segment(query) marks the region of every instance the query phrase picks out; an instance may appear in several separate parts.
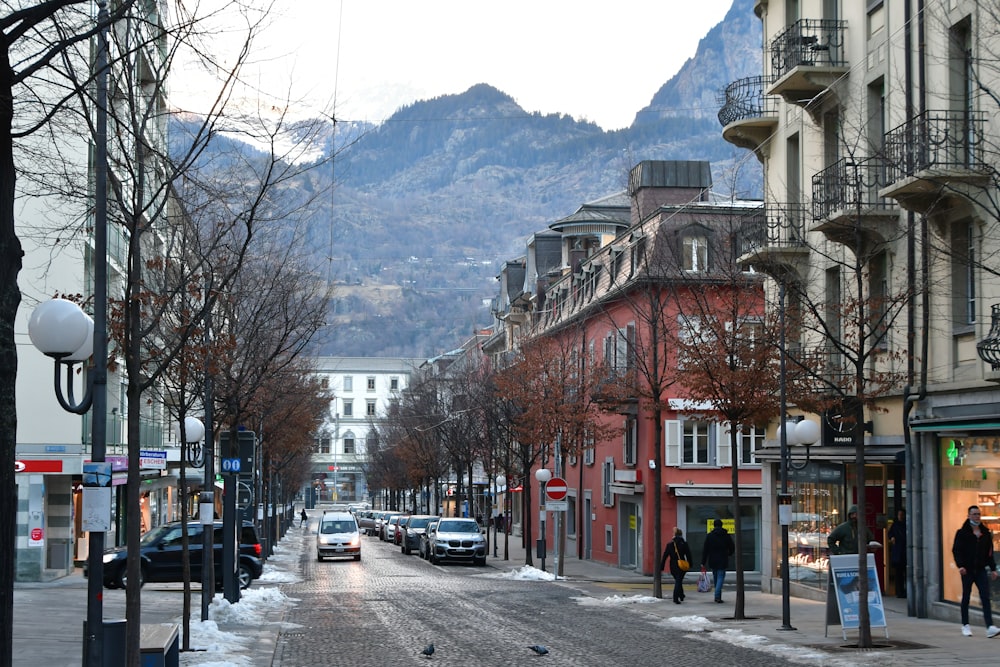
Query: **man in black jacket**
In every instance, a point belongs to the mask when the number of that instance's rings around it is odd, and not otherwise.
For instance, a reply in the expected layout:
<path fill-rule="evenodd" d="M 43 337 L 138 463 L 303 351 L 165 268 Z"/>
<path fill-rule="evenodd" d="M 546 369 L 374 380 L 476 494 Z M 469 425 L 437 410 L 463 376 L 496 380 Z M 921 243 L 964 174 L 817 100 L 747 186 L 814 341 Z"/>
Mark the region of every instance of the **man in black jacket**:
<path fill-rule="evenodd" d="M 988 528 L 981 523 L 981 514 L 979 506 L 973 505 L 968 508 L 968 518 L 956 533 L 952 550 L 954 560 L 962 579 L 961 619 L 963 636 L 972 636 L 969 621 L 969 608 L 972 585 L 976 585 L 979 590 L 988 639 L 1000 634 L 1000 629 L 993 624 L 991 608 L 988 577 L 998 578 L 997 565 L 994 558 L 992 534 Z"/>
<path fill-rule="evenodd" d="M 701 572 L 706 573 L 706 565 L 712 570 L 715 584 L 715 603 L 723 603 L 721 595 L 728 565 L 728 558 L 736 551 L 733 539 L 723 526 L 723 522 L 719 519 L 714 519 L 714 528 L 705 538 L 702 554 Z"/>

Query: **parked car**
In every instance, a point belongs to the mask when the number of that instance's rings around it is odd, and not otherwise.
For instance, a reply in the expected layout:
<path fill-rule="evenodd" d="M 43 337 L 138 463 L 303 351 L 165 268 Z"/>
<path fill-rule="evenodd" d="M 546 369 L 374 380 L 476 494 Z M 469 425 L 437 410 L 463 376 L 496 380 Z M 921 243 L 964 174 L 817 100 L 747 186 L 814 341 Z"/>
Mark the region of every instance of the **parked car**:
<path fill-rule="evenodd" d="M 140 586 L 147 582 L 183 582 L 183 571 L 182 526 L 180 521 L 157 526 L 140 537 Z M 261 544 L 253 523 L 243 522 L 240 532 L 237 571 L 237 577 L 241 590 L 249 587 L 254 579 L 259 578 L 262 571 Z M 103 558 L 103 585 L 109 588 L 124 588 L 127 583 L 126 563 L 128 550 L 123 546 L 105 550 Z M 190 581 L 199 582 L 202 576 L 202 554 L 203 526 L 199 522 L 189 521 L 187 525 L 189 540 Z M 223 582 L 223 527 L 221 521 L 215 521 L 213 531 L 213 553 L 216 587 L 221 589 Z M 87 576 L 86 566 L 83 574 Z"/>
<path fill-rule="evenodd" d="M 395 532 L 399 521 L 403 515 L 399 514 L 393 514 L 386 520 L 383 526 L 383 530 L 381 536 L 380 536 L 383 541 L 392 542 L 394 543 L 395 537 Z"/>
<path fill-rule="evenodd" d="M 372 510 L 359 510 L 354 512 L 354 515 L 357 520 L 359 529 L 363 535 L 371 535 L 374 528 L 374 524 L 376 512 Z"/>
<path fill-rule="evenodd" d="M 451 561 L 471 562 L 477 565 L 486 565 L 486 541 L 476 520 L 471 518 L 441 518 L 438 522 L 432 538 L 429 542 L 430 548 L 428 558 L 431 563 L 435 563 Z"/>
<path fill-rule="evenodd" d="M 402 538 L 405 533 L 405 529 L 412 515 L 403 515 L 400 516 L 393 532 L 393 537 L 392 541 L 394 545 L 401 546 L 402 542 Z"/>
<path fill-rule="evenodd" d="M 391 517 L 402 515 L 398 512 L 386 511 L 381 516 L 376 522 L 376 534 L 381 541 L 386 541 L 387 526 Z"/>
<path fill-rule="evenodd" d="M 322 561 L 328 557 L 351 557 L 356 561 L 361 561 L 361 544 L 359 527 L 353 514 L 349 512 L 341 512 L 325 511 L 321 517 L 317 525 L 316 546 L 317 561 Z"/>
<path fill-rule="evenodd" d="M 421 536 L 426 530 L 428 524 L 432 521 L 436 520 L 437 516 L 427 515 L 414 515 L 409 517 L 405 525 L 398 528 L 398 531 L 401 535 L 400 544 L 402 553 L 409 555 L 415 550 L 419 550 Z"/>
<path fill-rule="evenodd" d="M 430 545 L 433 541 L 439 519 L 438 517 L 429 522 L 424 532 L 420 536 L 420 540 L 418 548 L 418 555 L 423 559 L 428 559 L 430 550 Z"/>

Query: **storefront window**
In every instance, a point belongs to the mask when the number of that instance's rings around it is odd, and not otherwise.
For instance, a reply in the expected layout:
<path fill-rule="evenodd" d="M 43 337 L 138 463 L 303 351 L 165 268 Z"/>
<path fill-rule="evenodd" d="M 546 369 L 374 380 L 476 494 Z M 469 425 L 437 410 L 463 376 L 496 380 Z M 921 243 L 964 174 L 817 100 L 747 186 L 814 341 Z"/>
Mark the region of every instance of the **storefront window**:
<path fill-rule="evenodd" d="M 841 513 L 845 507 L 843 467 L 839 465 L 810 462 L 801 470 L 789 469 L 789 492 L 792 496 L 792 518 L 788 528 L 789 540 L 789 552 L 786 557 L 789 564 L 789 579 L 798 583 L 822 588 L 826 588 L 829 550 L 827 543 L 828 534 L 842 521 Z M 774 552 L 778 555 L 775 576 L 780 576 L 783 563 L 780 526 L 776 526 Z"/>
<path fill-rule="evenodd" d="M 724 528 L 735 536 L 734 508 L 732 504 L 721 503 L 719 504 L 691 504 L 686 507 L 686 520 L 687 532 L 685 536 L 691 548 L 694 563 L 700 564 L 705 537 L 713 527 L 714 518 L 722 519 Z M 741 500 L 742 563 L 745 571 L 760 571 L 760 542 L 761 509 L 758 498 Z M 730 569 L 735 569 L 735 558 L 731 558 L 729 564 Z"/>
<path fill-rule="evenodd" d="M 955 534 L 967 518 L 969 505 L 978 505 L 981 510 L 983 523 L 993 532 L 994 552 L 1000 549 L 1000 434 L 984 434 L 971 437 L 946 437 L 939 440 L 941 480 L 941 548 L 943 571 L 941 578 L 943 597 L 946 601 L 959 603 L 961 599 L 961 579 L 951 554 Z M 995 610 L 1000 602 L 1000 588 L 991 585 L 991 601 Z M 974 607 L 979 605 L 978 592 L 974 588 L 971 600 Z"/>

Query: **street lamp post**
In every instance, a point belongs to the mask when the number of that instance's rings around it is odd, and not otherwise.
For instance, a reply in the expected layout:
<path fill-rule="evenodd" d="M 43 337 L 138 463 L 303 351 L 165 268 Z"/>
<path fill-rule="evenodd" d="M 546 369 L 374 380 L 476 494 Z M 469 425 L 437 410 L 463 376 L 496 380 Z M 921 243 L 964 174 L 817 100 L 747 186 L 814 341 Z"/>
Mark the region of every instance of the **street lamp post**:
<path fill-rule="evenodd" d="M 493 517 L 494 540 L 493 547 L 493 554 L 494 558 L 498 557 L 498 538 L 500 518 L 503 514 L 503 509 L 498 505 L 497 498 L 500 493 L 500 488 L 506 485 L 506 475 L 497 475 L 494 481 L 495 494 L 494 495 L 494 511 L 496 512 Z"/>
<path fill-rule="evenodd" d="M 206 593 L 210 594 L 214 590 L 212 579 L 212 564 L 205 561 L 206 555 L 213 550 L 213 532 L 211 527 L 214 522 L 214 494 L 211 486 L 205 486 L 199 495 L 199 522 L 202 526 L 202 570 L 201 574 L 202 598 L 202 621 L 208 620 L 208 607 L 210 600 L 206 600 Z M 188 416 L 184 420 L 183 433 L 179 421 L 176 427 L 177 438 L 181 445 L 183 454 L 181 463 L 199 468 L 206 464 L 206 447 L 200 445 L 206 431 L 204 424 L 196 418 Z"/>
<path fill-rule="evenodd" d="M 546 547 L 546 531 L 545 490 L 545 486 L 552 476 L 552 472 L 545 468 L 540 468 L 535 473 L 536 479 L 539 483 L 539 530 L 538 551 L 541 562 L 541 571 L 546 571 L 545 565 Z"/>
<path fill-rule="evenodd" d="M 806 463 L 808 463 L 809 446 L 818 441 L 820 436 L 819 426 L 814 422 L 807 420 L 796 421 L 787 419 L 787 364 L 785 322 L 786 290 L 785 277 L 779 280 L 779 326 L 780 330 L 779 347 L 779 408 L 783 425 L 778 428 L 780 465 L 780 492 L 778 500 L 779 520 L 781 531 L 782 624 L 779 630 L 789 631 L 797 629 L 790 624 L 790 599 L 789 534 L 788 527 L 791 522 L 792 504 L 789 492 L 789 469 L 792 465 L 789 447 L 795 445 L 806 445 Z"/>
<path fill-rule="evenodd" d="M 85 313 L 76 304 L 58 299 L 40 305 L 31 316 L 29 323 L 29 335 L 33 343 L 45 354 L 55 359 L 55 389 L 60 405 L 69 412 L 82 415 L 91 409 L 91 463 L 105 466 L 107 422 L 107 133 L 108 57 L 107 33 L 109 18 L 106 0 L 97 0 L 97 46 L 95 56 L 95 84 L 94 209 L 94 288 L 92 328 Z M 87 619 L 82 658 L 82 667 L 102 667 L 104 658 L 103 600 L 103 553 L 105 546 L 105 532 L 96 525 L 89 530 Z M 72 390 L 73 366 L 92 354 L 94 361 L 88 375 L 87 393 L 79 403 L 75 402 Z M 60 382 L 60 366 L 66 366 L 68 400 L 63 397 Z M 78 323 L 64 329 L 59 322 L 64 317 Z M 105 490 L 100 491 L 105 496 L 110 497 L 110 475 Z M 92 347 L 85 344 L 92 334 Z"/>

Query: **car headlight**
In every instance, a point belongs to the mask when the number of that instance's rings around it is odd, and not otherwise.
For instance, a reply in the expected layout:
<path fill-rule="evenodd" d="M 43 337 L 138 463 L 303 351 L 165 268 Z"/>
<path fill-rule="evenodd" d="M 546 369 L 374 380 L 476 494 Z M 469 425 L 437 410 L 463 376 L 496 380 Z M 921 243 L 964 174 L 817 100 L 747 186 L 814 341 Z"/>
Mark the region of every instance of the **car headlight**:
<path fill-rule="evenodd" d="M 114 561 L 117 557 L 115 553 L 109 553 L 103 555 L 103 564 L 107 564 Z"/>
<path fill-rule="evenodd" d="M 353 537 L 350 542 L 350 546 L 358 546 L 359 542 L 360 541 L 358 537 Z"/>

